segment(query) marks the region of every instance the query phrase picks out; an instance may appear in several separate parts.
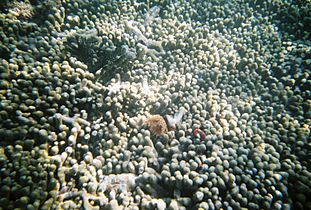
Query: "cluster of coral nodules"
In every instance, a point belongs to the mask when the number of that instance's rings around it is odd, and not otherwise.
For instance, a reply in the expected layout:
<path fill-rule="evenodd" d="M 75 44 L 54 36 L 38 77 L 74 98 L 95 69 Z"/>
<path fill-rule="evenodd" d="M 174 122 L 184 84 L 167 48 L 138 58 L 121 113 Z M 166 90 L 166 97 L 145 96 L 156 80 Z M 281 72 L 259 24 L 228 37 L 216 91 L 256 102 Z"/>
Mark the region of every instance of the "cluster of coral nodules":
<path fill-rule="evenodd" d="M 172 1 L 150 0 L 146 1 L 130 0 L 126 1 L 104 0 L 16 0 L 1 4 L 0 5 L 0 209 L 120 209 L 143 210 L 228 209 L 310 209 L 311 203 L 307 199 L 311 197 L 310 144 L 311 109 L 310 104 L 310 4 L 301 3 L 306 1 L 280 0 L 244 1 L 236 0 L 224 1 L 214 0 L 202 1 L 184 0 Z M 144 127 L 141 120 L 149 116 Z"/>
<path fill-rule="evenodd" d="M 145 124 L 149 127 L 151 132 L 156 135 L 159 136 L 160 136 L 166 133 L 170 130 L 175 130 L 180 123 L 185 112 L 185 110 L 186 109 L 182 108 L 178 111 L 180 112 L 175 113 L 174 116 L 168 115 L 164 116 L 166 117 L 166 121 L 161 115 L 153 115 L 148 118 L 145 122 Z"/>

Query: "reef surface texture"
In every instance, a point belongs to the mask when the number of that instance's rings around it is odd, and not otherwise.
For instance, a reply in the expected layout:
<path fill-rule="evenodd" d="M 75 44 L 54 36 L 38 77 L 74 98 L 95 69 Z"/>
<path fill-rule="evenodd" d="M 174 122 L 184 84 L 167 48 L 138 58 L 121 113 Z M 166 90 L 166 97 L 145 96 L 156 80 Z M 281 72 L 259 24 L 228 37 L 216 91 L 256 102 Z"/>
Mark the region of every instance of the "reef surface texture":
<path fill-rule="evenodd" d="M 0 209 L 156 209 L 160 210 L 195 209 L 311 209 L 310 127 L 311 107 L 311 37 L 311 3 L 306 0 L 175 0 L 127 0 L 123 1 L 107 0 L 34 0 L 6 1 L 0 4 Z"/>

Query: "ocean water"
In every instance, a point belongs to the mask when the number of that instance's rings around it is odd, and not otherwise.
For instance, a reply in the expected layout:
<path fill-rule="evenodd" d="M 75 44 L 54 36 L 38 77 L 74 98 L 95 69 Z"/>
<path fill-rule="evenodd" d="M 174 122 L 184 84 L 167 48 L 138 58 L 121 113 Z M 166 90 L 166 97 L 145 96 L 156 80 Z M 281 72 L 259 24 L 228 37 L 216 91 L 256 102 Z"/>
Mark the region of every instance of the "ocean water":
<path fill-rule="evenodd" d="M 264 1 L 232 0 L 205 0 L 152 0 L 148 1 L 86 0 L 4 0 L 0 4 L 0 209 L 171 209 L 311 209 L 310 132 L 311 120 L 311 78 L 311 4 L 309 0 L 270 0 Z"/>

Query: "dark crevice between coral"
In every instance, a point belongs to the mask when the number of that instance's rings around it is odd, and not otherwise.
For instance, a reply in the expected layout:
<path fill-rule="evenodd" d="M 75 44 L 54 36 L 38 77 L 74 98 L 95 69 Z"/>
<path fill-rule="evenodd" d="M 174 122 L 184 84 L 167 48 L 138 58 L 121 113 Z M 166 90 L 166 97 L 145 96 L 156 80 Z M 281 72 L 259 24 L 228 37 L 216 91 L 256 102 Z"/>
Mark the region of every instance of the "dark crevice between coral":
<path fill-rule="evenodd" d="M 100 37 L 97 33 L 96 29 L 78 32 L 74 34 L 67 37 L 65 43 L 65 49 L 69 52 L 68 57 L 74 56 L 80 61 L 87 65 L 90 72 L 95 73 L 96 77 L 95 80 L 104 84 L 108 82 L 118 73 L 128 72 L 131 68 L 132 62 L 136 57 L 136 49 L 132 49 L 127 45 L 123 43 L 116 41 L 104 41 L 105 37 Z"/>
<path fill-rule="evenodd" d="M 7 60 L 10 60 L 11 58 L 11 53 L 10 49 L 6 46 L 1 44 L 0 47 L 0 58 Z"/>

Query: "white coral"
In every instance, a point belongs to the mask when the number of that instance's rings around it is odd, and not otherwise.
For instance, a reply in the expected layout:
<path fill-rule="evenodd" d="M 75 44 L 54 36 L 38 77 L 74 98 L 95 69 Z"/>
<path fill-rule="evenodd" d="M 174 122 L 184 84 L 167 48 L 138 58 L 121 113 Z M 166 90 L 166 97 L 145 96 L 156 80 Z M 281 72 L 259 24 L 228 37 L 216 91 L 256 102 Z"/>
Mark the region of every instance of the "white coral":
<path fill-rule="evenodd" d="M 177 127 L 175 126 L 179 126 L 181 122 L 183 116 L 185 112 L 185 110 L 182 106 L 178 112 L 174 114 L 174 117 L 173 117 L 170 115 L 166 115 L 167 122 L 169 127 L 173 128 L 174 129 Z"/>

